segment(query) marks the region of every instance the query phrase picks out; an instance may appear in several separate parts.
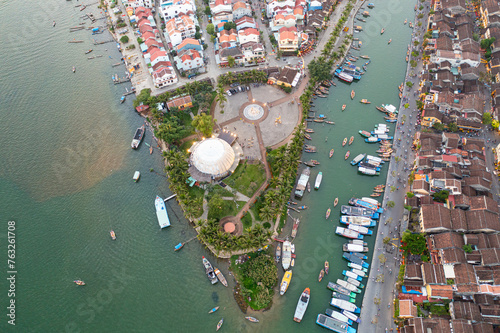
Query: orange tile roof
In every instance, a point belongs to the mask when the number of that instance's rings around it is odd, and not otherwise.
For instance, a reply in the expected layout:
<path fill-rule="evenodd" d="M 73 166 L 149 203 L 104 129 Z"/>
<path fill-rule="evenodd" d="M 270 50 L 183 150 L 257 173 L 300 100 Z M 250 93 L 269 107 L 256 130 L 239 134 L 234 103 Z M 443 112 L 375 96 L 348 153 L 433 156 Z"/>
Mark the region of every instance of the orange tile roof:
<path fill-rule="evenodd" d="M 435 297 L 442 298 L 453 299 L 453 289 L 451 285 L 429 285 L 430 291 L 431 289 L 431 294 L 428 296 L 432 297 L 437 298 Z"/>

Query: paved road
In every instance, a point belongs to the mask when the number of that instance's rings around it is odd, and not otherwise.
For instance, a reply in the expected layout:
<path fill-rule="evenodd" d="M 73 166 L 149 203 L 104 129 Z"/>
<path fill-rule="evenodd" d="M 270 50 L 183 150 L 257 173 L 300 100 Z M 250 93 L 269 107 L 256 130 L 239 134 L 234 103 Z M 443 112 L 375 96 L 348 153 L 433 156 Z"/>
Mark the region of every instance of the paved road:
<path fill-rule="evenodd" d="M 375 244 L 370 273 L 363 300 L 363 307 L 361 315 L 361 323 L 358 328 L 359 332 L 384 332 L 388 329 L 396 329 L 393 317 L 393 301 L 396 295 L 395 285 L 400 267 L 400 258 L 397 246 L 399 242 L 400 223 L 403 217 L 404 207 L 404 199 L 408 184 L 407 179 L 412 168 L 415 155 L 412 149 L 412 139 L 417 129 L 416 121 L 418 116 L 416 101 L 418 94 L 414 95 L 418 85 L 418 76 L 412 77 L 407 76 L 406 80 L 414 84 L 413 89 L 405 87 L 399 110 L 398 122 L 394 137 L 394 145 L 396 153 L 391 159 L 386 184 L 386 191 L 384 195 L 383 205 L 386 210 L 379 221 L 378 234 Z M 421 46 L 423 31 L 415 24 L 414 34 L 412 34 L 412 47 L 414 40 L 419 40 Z M 391 236 L 391 242 L 387 245 L 383 245 L 383 237 Z M 413 72 L 418 73 L 423 69 L 420 61 Z M 385 264 L 381 264 L 379 258 L 382 253 L 386 259 Z M 385 282 L 376 282 L 378 275 L 383 276 Z M 390 208 L 386 206 L 389 201 L 394 202 L 394 207 Z M 407 74 L 411 73 L 412 69 L 408 63 Z M 423 23 L 427 21 L 427 13 L 424 13 Z M 405 103 L 409 104 L 408 108 L 403 107 Z M 374 304 L 376 298 L 378 305 Z M 415 16 L 414 22 L 418 21 Z"/>

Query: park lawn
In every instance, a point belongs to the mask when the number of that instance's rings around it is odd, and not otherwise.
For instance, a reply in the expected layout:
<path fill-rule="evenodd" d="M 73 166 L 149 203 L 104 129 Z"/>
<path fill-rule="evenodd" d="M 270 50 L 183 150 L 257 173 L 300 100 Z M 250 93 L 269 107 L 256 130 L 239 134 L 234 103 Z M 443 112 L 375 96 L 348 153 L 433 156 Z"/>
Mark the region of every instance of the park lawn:
<path fill-rule="evenodd" d="M 251 228 L 253 223 L 252 217 L 250 213 L 247 212 L 241 219 L 243 226 L 244 229 Z"/>
<path fill-rule="evenodd" d="M 234 195 L 229 191 L 222 187 L 218 185 L 214 186 L 212 191 L 208 192 L 207 197 L 208 202 L 211 199 L 213 195 L 217 194 L 221 197 L 234 197 Z"/>
<path fill-rule="evenodd" d="M 246 196 L 251 197 L 254 193 L 261 185 L 265 181 L 266 177 L 264 168 L 261 163 L 255 164 L 249 164 L 245 162 L 239 165 L 233 174 L 224 181 L 224 182 Z"/>
<path fill-rule="evenodd" d="M 236 208 L 236 205 L 234 201 L 230 200 L 223 200 L 223 203 L 222 208 L 220 214 L 218 214 L 214 213 L 212 209 L 209 210 L 208 215 L 207 217 L 210 219 L 214 219 L 219 220 L 227 216 L 234 216 L 240 210 Z"/>
<path fill-rule="evenodd" d="M 203 198 L 204 194 L 204 190 L 203 189 L 196 186 L 192 186 L 194 187 L 188 187 L 189 191 L 189 195 L 193 198 Z M 203 204 L 202 204 L 198 206 L 200 207 L 196 207 L 197 209 L 195 214 L 194 215 L 195 218 L 199 218 L 203 213 Z"/>

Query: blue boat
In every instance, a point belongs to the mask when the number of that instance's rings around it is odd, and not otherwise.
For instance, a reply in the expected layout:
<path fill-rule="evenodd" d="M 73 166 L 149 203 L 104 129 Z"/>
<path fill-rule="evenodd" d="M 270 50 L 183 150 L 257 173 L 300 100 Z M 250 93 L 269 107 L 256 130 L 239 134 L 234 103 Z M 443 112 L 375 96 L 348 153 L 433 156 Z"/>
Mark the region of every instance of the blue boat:
<path fill-rule="evenodd" d="M 368 269 L 369 268 L 369 264 L 364 261 L 360 258 L 356 256 L 351 253 L 344 253 L 343 256 L 343 258 L 353 263 Z"/>
<path fill-rule="evenodd" d="M 373 136 L 372 137 L 366 138 L 365 137 L 365 142 L 370 143 L 377 143 L 381 141 L 381 139 L 377 137 Z"/>
<path fill-rule="evenodd" d="M 397 122 L 397 119 L 386 119 L 386 122 L 390 123 L 394 123 Z"/>
<path fill-rule="evenodd" d="M 347 68 L 343 68 L 341 69 L 336 69 L 335 73 L 339 74 L 339 76 L 341 72 L 342 73 L 350 75 L 353 79 L 358 80 L 362 79 L 361 78 L 361 76 L 359 72 L 353 70 L 345 69 Z"/>
<path fill-rule="evenodd" d="M 362 162 L 358 165 L 365 168 L 369 168 L 374 170 L 378 172 L 380 172 L 381 168 L 379 167 L 377 167 L 365 162 Z"/>
<path fill-rule="evenodd" d="M 368 202 L 364 200 L 356 198 L 352 198 L 348 201 L 350 205 L 364 208 L 369 209 L 375 211 L 377 210 L 379 206 L 378 205 L 374 203 Z"/>
<path fill-rule="evenodd" d="M 174 249 L 174 251 L 177 251 L 181 249 L 184 245 L 184 243 L 180 243 L 176 245 Z"/>

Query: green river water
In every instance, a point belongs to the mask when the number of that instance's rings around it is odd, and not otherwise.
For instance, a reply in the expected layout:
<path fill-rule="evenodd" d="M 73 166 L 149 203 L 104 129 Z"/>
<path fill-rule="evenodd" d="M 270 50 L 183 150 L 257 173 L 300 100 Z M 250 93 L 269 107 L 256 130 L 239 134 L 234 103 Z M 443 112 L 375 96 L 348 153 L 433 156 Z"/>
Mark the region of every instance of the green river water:
<path fill-rule="evenodd" d="M 362 51 L 353 51 L 355 55 L 368 54 L 372 62 L 361 81 L 348 85 L 338 81 L 329 98 L 315 100 L 316 109 L 336 122 L 335 126 L 314 124 L 313 144 L 319 148 L 314 157 L 322 163 L 311 173 L 324 172 L 321 190 L 306 195 L 302 202 L 311 208 L 301 214 L 301 223 L 295 243 L 297 258 L 291 285 L 285 296 L 277 298 L 271 310 L 253 315 L 261 320 L 258 325 L 245 321 L 233 298 L 231 288 L 210 285 L 201 263 L 201 256 L 205 255 L 231 279 L 227 272 L 227 261 L 214 259 L 198 242 L 190 242 L 180 253 L 174 253 L 173 246 L 194 236 L 195 232 L 182 216 L 180 209 L 173 201 L 167 204 L 173 227 L 159 230 L 154 208 L 154 197 L 171 195 L 164 177 L 149 172 L 150 167 L 161 171 L 162 160 L 157 152 L 151 156 L 144 144 L 135 152 L 129 147 L 135 129 L 144 121 L 132 110 L 132 95 L 121 105 L 118 99 L 130 84 L 112 85 L 111 74 L 124 75 L 124 66 L 110 67 L 121 58 L 114 43 L 94 46 L 89 31 L 69 33 L 68 28 L 82 22 L 76 2 L 48 0 L 41 2 L 0 1 L 0 19 L 6 24 L 0 37 L 2 65 L 0 76 L 1 99 L 0 108 L 0 139 L 2 143 L 0 162 L 0 241 L 3 259 L 0 287 L 1 313 L 0 332 L 210 332 L 222 316 L 225 320 L 222 332 L 259 332 L 322 331 L 315 323 L 316 315 L 329 306 L 330 293 L 325 287 L 328 280 L 335 281 L 348 266 L 341 256 L 344 239 L 334 234 L 334 226 L 338 225 L 339 208 L 352 196 L 368 196 L 375 184 L 385 183 L 386 166 L 379 177 L 360 176 L 343 157 L 347 148 L 341 148 L 342 138 L 354 135 L 351 158 L 362 152 L 374 152 L 377 148 L 364 143 L 358 133 L 359 129 L 372 130 L 373 124 L 383 121 L 382 115 L 373 107 L 382 103 L 398 104 L 397 88 L 404 76 L 406 47 L 410 39 L 410 29 L 402 24 L 406 17 L 412 22 L 414 2 L 409 0 L 376 2 L 367 23 L 358 22 L 366 31 L 354 35 L 363 41 Z M 15 269 L 15 297 L 8 296 L 7 242 L 8 221 L 15 221 L 16 248 Z M 311 303 L 302 323 L 297 325 L 292 319 L 298 297 L 305 287 L 311 287 Z M 16 301 L 16 326 L 8 325 L 7 308 L 11 299 Z M 330 274 L 320 284 L 316 281 L 325 259 L 330 260 Z M 338 195 L 340 202 L 329 221 L 325 223 L 324 214 Z M 90 48 L 104 57 L 88 60 L 84 51 Z M 135 169 L 142 172 L 141 182 L 135 184 L 131 179 Z M 208 315 L 207 311 L 215 305 L 222 307 L 215 315 Z M 73 285 L 74 278 L 86 281 L 85 288 Z M 116 230 L 118 241 L 110 241 L 110 229 Z M 359 104 L 361 97 L 370 100 L 372 105 Z M 66 43 L 74 38 L 85 40 L 79 44 Z M 335 148 L 334 158 L 328 159 L 329 148 Z M 348 94 L 355 88 L 356 98 L 352 102 Z M 97 40 L 109 39 L 109 34 L 95 36 Z M 386 28 L 385 35 L 380 35 L 381 26 Z M 94 4 L 90 12 L 98 13 Z M 144 141 L 151 142 L 149 132 Z M 372 245 L 374 236 L 366 238 Z M 341 113 L 344 102 L 348 108 Z"/>

